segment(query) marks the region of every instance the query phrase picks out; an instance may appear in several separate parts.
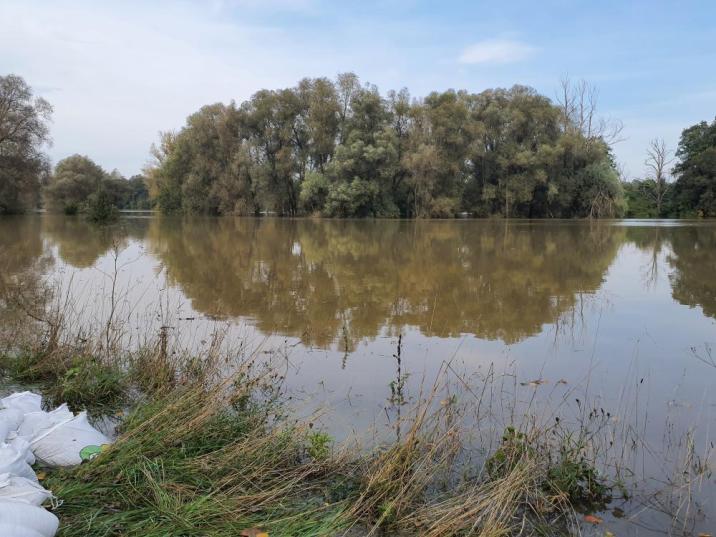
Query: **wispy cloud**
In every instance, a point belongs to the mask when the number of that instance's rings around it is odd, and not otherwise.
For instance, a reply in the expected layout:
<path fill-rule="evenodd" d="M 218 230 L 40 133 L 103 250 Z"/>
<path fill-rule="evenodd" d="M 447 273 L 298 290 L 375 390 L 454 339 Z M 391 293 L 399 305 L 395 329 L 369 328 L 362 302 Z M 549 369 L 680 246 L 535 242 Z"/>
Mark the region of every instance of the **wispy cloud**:
<path fill-rule="evenodd" d="M 502 64 L 518 62 L 529 58 L 536 52 L 536 48 L 523 42 L 507 39 L 487 39 L 469 46 L 463 50 L 458 60 L 460 63 L 469 64 L 483 64 L 487 63 L 498 64 Z"/>
<path fill-rule="evenodd" d="M 226 13 L 211 13 L 202 3 L 132 4 L 94 3 L 90 0 L 79 0 L 61 5 L 23 0 L 0 0 L 0 73 L 13 72 L 23 76 L 40 95 L 45 95 L 54 107 L 52 130 L 54 144 L 49 153 L 54 162 L 76 152 L 87 154 L 108 169 L 117 168 L 126 175 L 137 173 L 148 157 L 148 149 L 160 130 L 177 129 L 187 116 L 205 103 L 245 99 L 258 89 L 290 86 L 307 74 L 322 74 L 321 65 L 330 64 L 329 73 L 338 72 L 335 55 L 317 53 L 279 27 L 251 19 L 240 7 L 256 0 L 226 0 Z M 298 62 L 291 50 L 301 50 L 312 58 L 311 62 Z M 269 5 L 290 4 L 289 0 L 268 0 Z M 242 15 L 228 13 L 233 9 Z"/>
<path fill-rule="evenodd" d="M 247 10 L 245 9 L 267 12 L 281 11 L 290 13 L 295 12 L 309 12 L 314 11 L 316 7 L 314 0 L 210 0 L 209 5 L 213 13 L 227 12 L 233 10 Z"/>

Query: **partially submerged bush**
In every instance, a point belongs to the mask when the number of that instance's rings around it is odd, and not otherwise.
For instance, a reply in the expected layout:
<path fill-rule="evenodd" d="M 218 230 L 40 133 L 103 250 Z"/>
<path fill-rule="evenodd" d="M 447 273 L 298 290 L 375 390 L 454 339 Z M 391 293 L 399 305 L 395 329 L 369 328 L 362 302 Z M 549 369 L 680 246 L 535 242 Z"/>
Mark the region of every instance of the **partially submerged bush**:
<path fill-rule="evenodd" d="M 603 510 L 611 500 L 611 488 L 597 470 L 595 462 L 587 458 L 583 444 L 579 439 L 571 434 L 559 435 L 545 435 L 540 431 L 535 431 L 531 437 L 511 426 L 505 429 L 500 447 L 486 460 L 486 469 L 491 479 L 500 479 L 514 471 L 517 467 L 529 464 L 535 468 L 535 475 L 541 489 L 551 495 L 564 498 L 571 506 L 584 511 Z"/>
<path fill-rule="evenodd" d="M 599 473 L 594 462 L 587 457 L 581 441 L 569 433 L 560 439 L 559 453 L 555 461 L 550 456 L 546 485 L 547 489 L 555 494 L 561 494 L 566 496 L 574 507 L 583 511 L 603 511 L 612 499 L 612 488 Z"/>
<path fill-rule="evenodd" d="M 87 219 L 98 224 L 104 224 L 112 222 L 116 220 L 118 216 L 118 211 L 113 202 L 113 197 L 105 188 L 100 188 L 87 198 L 85 211 Z"/>

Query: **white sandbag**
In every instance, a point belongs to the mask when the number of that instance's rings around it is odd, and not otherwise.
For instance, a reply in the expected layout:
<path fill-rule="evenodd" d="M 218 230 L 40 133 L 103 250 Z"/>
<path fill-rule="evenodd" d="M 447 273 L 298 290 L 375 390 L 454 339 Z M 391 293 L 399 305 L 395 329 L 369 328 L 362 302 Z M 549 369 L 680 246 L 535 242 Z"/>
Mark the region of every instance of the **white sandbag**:
<path fill-rule="evenodd" d="M 49 466 L 69 466 L 76 465 L 100 452 L 102 446 L 111 443 L 108 438 L 89 424 L 86 412 L 82 412 L 70 420 L 62 422 L 42 432 L 31 440 L 30 445 L 38 461 Z"/>
<path fill-rule="evenodd" d="M 0 442 L 4 442 L 11 434 L 16 432 L 19 426 L 22 422 L 24 418 L 24 414 L 21 410 L 13 408 L 6 409 L 0 409 Z"/>
<path fill-rule="evenodd" d="M 0 475 L 0 501 L 8 500 L 21 502 L 33 505 L 40 506 L 47 500 L 52 498 L 52 493 L 44 488 L 38 483 L 22 477 L 14 476 L 6 473 Z"/>
<path fill-rule="evenodd" d="M 27 453 L 16 449 L 8 444 L 2 443 L 0 446 L 0 473 L 6 473 L 17 476 L 26 478 L 36 482 L 37 478 L 33 469 L 27 462 Z"/>
<path fill-rule="evenodd" d="M 0 422 L 3 422 L 7 424 L 9 431 L 17 431 L 20 425 L 23 421 L 24 416 L 25 412 L 17 408 L 2 408 L 0 411 Z"/>
<path fill-rule="evenodd" d="M 0 500 L 0 534 L 4 537 L 54 537 L 58 529 L 59 521 L 55 515 L 43 508 L 25 503 L 5 500 Z"/>
<path fill-rule="evenodd" d="M 0 534 L 4 537 L 43 537 L 43 535 L 32 529 L 18 526 L 14 524 L 11 525 L 0 523 Z"/>
<path fill-rule="evenodd" d="M 9 427 L 7 423 L 0 420 L 0 442 L 5 442 L 7 439 L 10 433 L 10 431 Z"/>
<path fill-rule="evenodd" d="M 25 454 L 25 460 L 29 465 L 33 465 L 36 460 L 34 455 L 27 440 L 21 437 L 16 436 L 12 437 L 14 433 L 11 433 L 10 438 L 5 442 L 10 446 L 17 451 Z"/>
<path fill-rule="evenodd" d="M 31 441 L 48 430 L 57 425 L 71 420 L 74 416 L 65 403 L 57 408 L 49 412 L 41 411 L 32 412 L 25 414 L 24 419 L 17 431 L 17 435 Z"/>
<path fill-rule="evenodd" d="M 4 398 L 0 399 L 0 405 L 4 408 L 12 408 L 17 409 L 25 413 L 40 411 L 42 410 L 42 399 L 41 395 L 26 391 L 24 392 L 18 392 Z"/>

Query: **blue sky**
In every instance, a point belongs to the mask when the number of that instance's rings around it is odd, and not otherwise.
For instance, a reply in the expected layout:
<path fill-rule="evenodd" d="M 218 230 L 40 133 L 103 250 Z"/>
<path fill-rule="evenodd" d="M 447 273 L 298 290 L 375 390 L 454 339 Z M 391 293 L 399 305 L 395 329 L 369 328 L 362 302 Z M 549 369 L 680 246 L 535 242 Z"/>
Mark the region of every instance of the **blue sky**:
<path fill-rule="evenodd" d="M 478 92 L 487 88 L 526 84 L 553 98 L 562 76 L 586 80 L 598 87 L 600 114 L 624 122 L 623 139 L 614 150 L 630 176 L 642 175 L 645 148 L 652 137 L 663 137 L 674 150 L 682 129 L 700 120 L 712 120 L 716 114 L 716 2 L 712 1 L 498 1 L 408 1 L 242 0 L 166 2 L 130 2 L 1 0 L 0 5 L 0 73 L 18 73 L 54 105 L 52 161 L 77 152 L 90 156 L 109 170 L 116 168 L 127 176 L 138 172 L 148 159 L 148 150 L 160 130 L 179 129 L 187 115 L 209 102 L 247 99 L 256 89 L 293 86 L 302 76 L 334 76 L 341 71 L 355 71 L 364 82 L 376 83 L 383 92 L 407 86 L 416 98 L 435 90 L 454 88 Z"/>

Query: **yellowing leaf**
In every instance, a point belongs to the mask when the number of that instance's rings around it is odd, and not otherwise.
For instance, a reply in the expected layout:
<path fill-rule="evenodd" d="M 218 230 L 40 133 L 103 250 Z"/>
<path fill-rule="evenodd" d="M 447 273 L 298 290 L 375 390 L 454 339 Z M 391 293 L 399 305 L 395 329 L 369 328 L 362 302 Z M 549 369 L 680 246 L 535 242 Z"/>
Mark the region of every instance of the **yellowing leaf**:
<path fill-rule="evenodd" d="M 42 481 L 43 480 L 45 479 L 47 475 L 46 472 L 42 471 L 38 471 L 36 475 L 38 480 Z"/>

